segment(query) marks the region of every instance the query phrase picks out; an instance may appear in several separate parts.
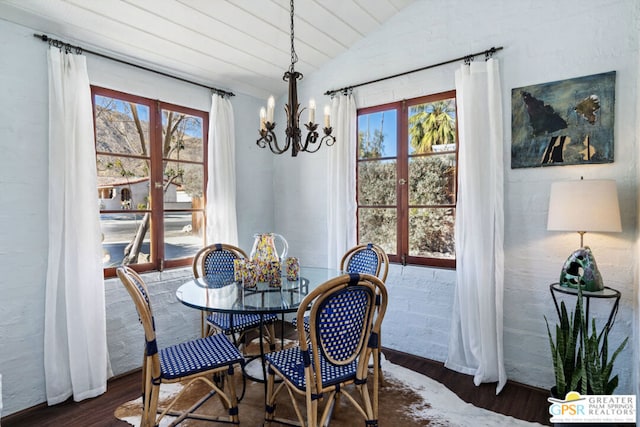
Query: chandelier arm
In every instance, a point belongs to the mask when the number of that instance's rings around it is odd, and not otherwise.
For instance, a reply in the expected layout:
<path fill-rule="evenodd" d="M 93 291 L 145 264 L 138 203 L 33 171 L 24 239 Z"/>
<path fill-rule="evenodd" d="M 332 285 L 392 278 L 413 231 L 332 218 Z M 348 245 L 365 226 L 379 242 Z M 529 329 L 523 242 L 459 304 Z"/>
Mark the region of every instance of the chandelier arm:
<path fill-rule="evenodd" d="M 324 142 L 328 147 L 332 146 L 336 142 L 336 138 L 331 134 L 332 130 L 331 126 L 328 128 L 324 128 L 324 132 L 325 134 L 321 139 L 321 143 Z"/>
<path fill-rule="evenodd" d="M 265 124 L 266 128 L 260 131 L 261 138 L 256 141 L 256 143 L 260 148 L 264 148 L 268 146 L 271 151 L 275 154 L 282 154 L 288 150 L 290 142 L 287 137 L 286 141 L 285 146 L 281 148 L 278 143 L 276 135 L 273 131 L 275 127 L 275 123 L 267 122 Z"/>

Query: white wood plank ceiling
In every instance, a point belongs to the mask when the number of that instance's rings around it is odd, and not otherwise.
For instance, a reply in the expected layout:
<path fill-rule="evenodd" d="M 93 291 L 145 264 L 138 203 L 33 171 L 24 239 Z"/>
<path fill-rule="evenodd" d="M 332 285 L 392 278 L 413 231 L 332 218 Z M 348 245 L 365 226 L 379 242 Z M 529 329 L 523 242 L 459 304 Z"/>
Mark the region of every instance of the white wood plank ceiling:
<path fill-rule="evenodd" d="M 0 18 L 27 26 L 52 37 L 104 54 L 228 91 L 248 94 L 263 98 L 271 94 L 284 94 L 287 88 L 281 77 L 290 64 L 290 6 L 288 0 L 0 0 Z M 370 33 L 376 30 L 387 20 L 414 0 L 295 0 L 295 49 L 299 58 L 296 70 L 308 75 Z"/>

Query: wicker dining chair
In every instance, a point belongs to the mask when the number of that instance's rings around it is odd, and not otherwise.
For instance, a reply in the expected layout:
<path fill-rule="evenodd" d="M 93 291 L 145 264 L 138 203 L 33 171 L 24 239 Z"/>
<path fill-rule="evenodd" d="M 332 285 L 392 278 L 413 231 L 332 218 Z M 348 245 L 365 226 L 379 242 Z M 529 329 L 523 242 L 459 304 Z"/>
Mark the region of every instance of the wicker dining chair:
<path fill-rule="evenodd" d="M 348 250 L 343 256 L 340 262 L 340 270 L 345 273 L 364 273 L 376 276 L 385 282 L 388 274 L 389 261 L 386 252 L 378 245 L 371 243 L 356 245 Z M 303 325 L 307 332 L 309 332 L 309 317 L 305 315 Z M 292 319 L 293 326 L 297 328 L 297 319 Z"/>
<path fill-rule="evenodd" d="M 192 267 L 195 278 L 216 274 L 222 274 L 227 277 L 226 284 L 233 280 L 234 266 L 234 259 L 248 259 L 246 253 L 238 247 L 228 244 L 216 243 L 203 248 L 195 255 Z M 261 314 L 233 314 L 213 312 L 202 312 L 201 321 L 201 333 L 203 337 L 216 332 L 221 332 L 232 337 L 234 343 L 238 346 L 245 342 L 245 334 L 249 331 L 261 327 Z M 276 342 L 274 324 L 277 319 L 277 314 L 264 314 L 262 320 L 266 340 L 273 346 Z"/>
<path fill-rule="evenodd" d="M 386 288 L 380 279 L 372 275 L 352 273 L 331 279 L 310 292 L 298 308 L 297 315 L 298 322 L 302 322 L 307 310 L 310 309 L 310 331 L 298 328 L 298 346 L 267 354 L 266 359 L 268 369 L 265 414 L 266 426 L 274 422 L 287 424 L 298 423 L 303 426 L 313 427 L 325 425 L 333 412 L 340 396 L 344 396 L 363 417 L 367 426 L 377 426 L 378 419 L 379 361 L 379 348 L 377 344 L 381 324 L 386 310 L 387 298 Z M 286 420 L 276 416 L 276 399 L 279 392 L 287 390 L 298 420 Z M 305 396 L 306 418 L 300 408 L 296 396 Z M 373 381 L 367 381 L 369 370 L 368 361 L 372 354 L 374 362 L 372 369 Z M 319 400 L 324 401 L 324 408 L 319 407 Z M 276 376 L 282 380 L 276 385 Z"/>
<path fill-rule="evenodd" d="M 141 277 L 130 267 L 123 266 L 117 268 L 117 274 L 135 304 L 140 321 L 144 329 L 145 344 L 142 371 L 142 404 L 141 427 L 157 426 L 165 415 L 178 417 L 169 425 L 173 426 L 188 418 L 239 424 L 237 395 L 233 375 L 236 367 L 240 367 L 244 360 L 241 354 L 225 335 L 220 334 L 197 339 L 160 349 L 157 345 L 154 317 L 147 287 Z M 173 410 L 174 404 L 197 382 L 203 382 L 212 389 L 199 402 L 184 411 Z M 158 408 L 161 384 L 178 382 L 189 381 L 166 407 Z M 216 394 L 229 415 L 219 416 L 195 411 L 207 400 Z"/>

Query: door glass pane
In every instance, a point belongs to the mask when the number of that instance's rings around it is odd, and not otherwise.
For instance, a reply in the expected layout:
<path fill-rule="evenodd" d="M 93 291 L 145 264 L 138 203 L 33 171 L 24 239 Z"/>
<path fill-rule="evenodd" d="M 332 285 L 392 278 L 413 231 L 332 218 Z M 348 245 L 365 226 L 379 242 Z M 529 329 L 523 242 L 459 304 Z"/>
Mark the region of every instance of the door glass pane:
<path fill-rule="evenodd" d="M 149 156 L 149 107 L 144 105 L 104 96 L 95 95 L 95 116 L 96 148 L 97 152 L 117 153 L 144 156 Z"/>
<path fill-rule="evenodd" d="M 358 162 L 358 175 L 357 179 L 358 185 L 358 204 L 367 206 L 376 205 L 396 205 L 397 196 L 396 193 L 396 177 L 397 175 L 396 160 L 381 160 L 379 161 L 366 161 Z"/>
<path fill-rule="evenodd" d="M 203 161 L 203 122 L 202 118 L 179 112 L 167 110 L 162 110 L 163 142 L 163 158 L 175 160 L 197 161 L 199 162 Z M 167 138 L 167 132 L 171 133 Z"/>
<path fill-rule="evenodd" d="M 408 150 L 409 154 L 413 154 L 428 153 L 440 151 L 455 151 L 456 137 L 456 123 L 455 98 L 451 98 L 444 100 L 419 104 L 410 106 L 407 110 L 408 118 Z"/>
<path fill-rule="evenodd" d="M 393 109 L 358 116 L 358 159 L 376 158 L 383 157 L 397 157 L 397 111 Z"/>
<path fill-rule="evenodd" d="M 454 208 L 409 208 L 409 256 L 422 256 L 434 258 L 451 259 L 455 259 L 454 230 Z"/>
<path fill-rule="evenodd" d="M 396 254 L 397 230 L 397 210 L 394 208 L 360 208 L 358 211 L 358 234 L 360 243 L 373 242 L 377 244 L 383 248 L 387 254 Z"/>
<path fill-rule="evenodd" d="M 137 213 L 123 212 L 121 213 L 111 213 L 101 214 L 100 219 L 101 228 L 103 239 L 102 243 L 103 251 L 103 267 L 112 267 L 121 265 L 128 253 L 130 264 L 143 263 L 149 262 L 150 247 L 149 244 L 149 237 L 150 215 L 147 213 Z M 142 238 L 136 241 L 136 236 L 140 229 Z M 131 245 L 130 249 L 127 245 Z"/>
<path fill-rule="evenodd" d="M 149 172 L 147 160 L 115 156 L 97 155 L 97 173 L 98 193 L 100 197 L 100 210 L 143 210 L 148 208 L 149 198 Z"/>
<path fill-rule="evenodd" d="M 409 162 L 409 205 L 450 205 L 455 203 L 455 154 L 443 154 L 441 155 L 435 155 L 410 157 Z"/>
<path fill-rule="evenodd" d="M 197 251 L 203 247 L 205 230 L 204 217 L 202 212 L 165 212 L 164 217 L 164 232 L 165 242 L 164 247 L 165 255 L 165 259 L 169 260 L 185 258 L 195 255 Z"/>
<path fill-rule="evenodd" d="M 165 209 L 181 209 L 192 208 L 192 201 L 196 198 L 202 198 L 204 195 L 204 166 L 200 164 L 193 164 L 178 162 L 164 162 L 164 195 Z"/>

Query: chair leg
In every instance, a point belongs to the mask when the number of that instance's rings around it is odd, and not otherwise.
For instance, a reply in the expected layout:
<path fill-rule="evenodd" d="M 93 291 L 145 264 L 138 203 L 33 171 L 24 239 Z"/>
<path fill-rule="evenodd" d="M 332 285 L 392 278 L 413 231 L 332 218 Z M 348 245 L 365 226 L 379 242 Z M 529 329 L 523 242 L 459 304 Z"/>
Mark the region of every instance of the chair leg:
<path fill-rule="evenodd" d="M 265 426 L 271 426 L 271 422 L 273 421 L 275 414 L 275 400 L 274 391 L 275 373 L 268 368 L 267 377 L 267 390 L 265 400 Z"/>
<path fill-rule="evenodd" d="M 228 409 L 230 417 L 232 423 L 239 424 L 238 405 L 238 401 L 236 388 L 234 376 L 235 371 L 235 367 L 230 367 L 229 370 L 228 375 L 226 375 L 226 380 L 228 384 L 229 388 L 228 396 L 231 402 L 231 404 Z"/>
<path fill-rule="evenodd" d="M 270 323 L 270 324 L 264 326 L 266 332 L 267 342 L 269 342 L 269 345 L 270 351 L 275 351 L 276 347 L 277 340 L 275 332 L 275 328 L 274 323 Z"/>
<path fill-rule="evenodd" d="M 311 398 L 310 393 L 306 393 L 306 397 L 307 419 L 307 427 L 318 427 L 318 412 L 317 414 L 318 408 L 318 400 Z"/>
<path fill-rule="evenodd" d="M 147 390 L 147 392 L 143 398 L 143 407 L 141 423 L 141 427 L 154 427 L 156 424 L 156 418 L 158 405 L 160 386 L 158 385 L 152 385 L 150 390 Z"/>

